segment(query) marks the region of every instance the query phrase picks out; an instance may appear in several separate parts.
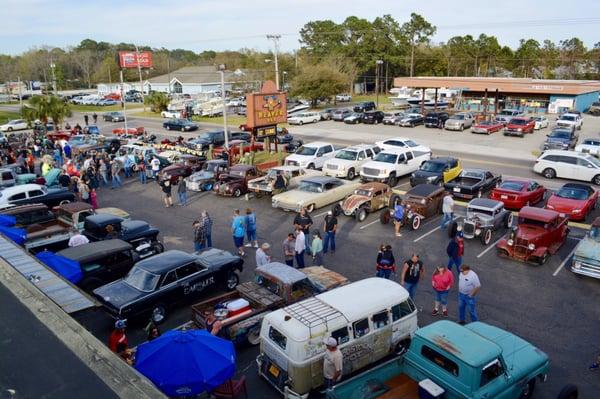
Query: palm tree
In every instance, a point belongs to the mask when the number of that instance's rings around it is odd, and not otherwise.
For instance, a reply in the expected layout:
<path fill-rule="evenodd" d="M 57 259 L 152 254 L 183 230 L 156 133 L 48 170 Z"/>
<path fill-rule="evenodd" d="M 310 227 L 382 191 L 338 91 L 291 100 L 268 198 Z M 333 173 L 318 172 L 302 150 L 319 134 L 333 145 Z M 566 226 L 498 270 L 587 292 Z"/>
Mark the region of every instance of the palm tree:
<path fill-rule="evenodd" d="M 166 94 L 162 92 L 153 92 L 149 95 L 145 97 L 145 101 L 146 105 L 151 105 L 151 111 L 156 112 L 160 112 L 166 110 L 170 100 Z"/>
<path fill-rule="evenodd" d="M 23 118 L 31 124 L 37 120 L 41 121 L 45 127 L 49 120 L 52 119 L 56 127 L 60 126 L 66 117 L 70 117 L 72 114 L 69 105 L 56 96 L 50 95 L 45 96 L 34 96 L 23 106 L 21 111 Z"/>

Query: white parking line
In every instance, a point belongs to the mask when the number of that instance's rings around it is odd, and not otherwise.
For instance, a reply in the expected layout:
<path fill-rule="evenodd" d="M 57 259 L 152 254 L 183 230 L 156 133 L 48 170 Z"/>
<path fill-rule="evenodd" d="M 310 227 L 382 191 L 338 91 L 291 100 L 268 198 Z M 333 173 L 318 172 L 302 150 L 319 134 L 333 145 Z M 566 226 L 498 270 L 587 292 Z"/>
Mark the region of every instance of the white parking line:
<path fill-rule="evenodd" d="M 441 229 L 441 226 L 437 226 L 437 227 L 419 237 L 414 240 L 413 242 L 417 242 L 433 233 L 434 232 Z M 448 226 L 449 229 L 451 223 L 454 221 L 458 219 L 458 217 L 454 217 L 450 222 Z"/>
<path fill-rule="evenodd" d="M 378 220 L 380 219 L 377 219 L 367 224 L 360 227 L 361 230 L 366 228 L 380 221 Z"/>
<path fill-rule="evenodd" d="M 575 251 L 577 247 L 576 245 L 573 249 L 565 259 L 559 266 L 555 271 L 552 276 L 556 276 L 563 268 L 566 264 L 571 258 Z M 580 241 L 580 239 L 576 239 L 579 241 Z"/>
<path fill-rule="evenodd" d="M 326 211 L 319 214 L 313 216 L 315 217 L 320 217 L 325 215 L 330 211 Z"/>
<path fill-rule="evenodd" d="M 477 258 L 481 258 L 484 255 L 489 251 L 494 248 L 499 241 L 505 237 L 500 237 L 500 238 L 483 251 L 477 256 Z"/>

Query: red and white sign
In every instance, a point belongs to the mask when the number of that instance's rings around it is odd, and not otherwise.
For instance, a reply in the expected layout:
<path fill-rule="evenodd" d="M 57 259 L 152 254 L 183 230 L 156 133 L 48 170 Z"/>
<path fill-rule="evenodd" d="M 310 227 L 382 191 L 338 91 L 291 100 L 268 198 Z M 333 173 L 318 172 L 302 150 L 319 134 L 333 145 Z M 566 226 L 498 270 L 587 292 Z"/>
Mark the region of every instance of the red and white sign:
<path fill-rule="evenodd" d="M 119 64 L 121 68 L 138 68 L 138 53 L 134 51 L 119 51 Z M 139 66 L 142 68 L 152 68 L 152 52 L 143 51 L 139 53 Z"/>

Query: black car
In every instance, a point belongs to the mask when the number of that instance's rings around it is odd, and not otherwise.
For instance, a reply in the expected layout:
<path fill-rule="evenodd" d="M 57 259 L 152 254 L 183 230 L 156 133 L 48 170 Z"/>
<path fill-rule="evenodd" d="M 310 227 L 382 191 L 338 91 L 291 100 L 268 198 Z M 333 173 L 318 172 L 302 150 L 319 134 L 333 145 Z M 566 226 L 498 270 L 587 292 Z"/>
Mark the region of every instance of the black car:
<path fill-rule="evenodd" d="M 362 123 L 369 124 L 377 124 L 382 122 L 385 116 L 385 114 L 381 111 L 368 111 L 363 114 L 361 119 Z"/>
<path fill-rule="evenodd" d="M 84 229 L 82 233 L 91 241 L 99 241 L 118 238 L 131 244 L 142 258 L 156 254 L 164 251 L 164 246 L 158 239 L 159 230 L 144 221 L 136 220 L 125 220 L 117 216 L 106 214 L 98 214 L 87 217 L 84 222 Z"/>
<path fill-rule="evenodd" d="M 446 112 L 429 112 L 425 117 L 424 123 L 426 127 L 433 128 L 443 128 L 446 120 L 451 116 Z"/>
<path fill-rule="evenodd" d="M 57 206 L 63 203 L 73 202 L 76 200 L 74 193 L 65 188 L 48 188 L 45 186 L 34 184 L 28 184 L 23 186 L 23 190 L 15 193 L 6 199 L 10 205 L 22 205 L 38 203 L 44 204 L 50 208 Z M 8 194 L 0 192 L 0 196 Z"/>
<path fill-rule="evenodd" d="M 458 159 L 451 157 L 435 157 L 422 163 L 419 169 L 410 175 L 410 185 L 413 187 L 417 185 L 426 183 L 436 185 L 440 185 L 444 183 L 444 173 L 458 166 Z"/>
<path fill-rule="evenodd" d="M 169 119 L 163 123 L 163 127 L 167 130 L 176 130 L 184 132 L 187 131 L 193 131 L 198 129 L 198 125 L 186 119 Z"/>
<path fill-rule="evenodd" d="M 93 242 L 62 250 L 56 254 L 75 261 L 79 263 L 83 276 L 81 280 L 77 285 L 89 292 L 99 287 L 124 277 L 140 258 L 139 254 L 135 251 L 131 244 L 119 239 L 112 239 L 103 241 Z"/>
<path fill-rule="evenodd" d="M 374 110 L 376 109 L 376 104 L 372 101 L 364 101 L 366 102 L 361 102 L 354 106 L 353 111 L 356 112 L 364 112 Z"/>
<path fill-rule="evenodd" d="M 556 128 L 549 134 L 548 134 L 543 146 L 544 150 L 553 149 L 568 150 L 576 147 L 578 137 L 575 131 L 570 129 L 566 129 Z"/>
<path fill-rule="evenodd" d="M 204 150 L 208 149 L 210 145 L 216 146 L 220 146 L 224 145 L 225 141 L 224 131 L 214 131 L 210 132 L 206 132 L 195 138 L 188 141 L 188 145 L 190 145 L 194 148 L 200 150 Z"/>
<path fill-rule="evenodd" d="M 501 182 L 501 175 L 496 175 L 489 171 L 481 169 L 464 169 L 458 177 L 447 182 L 444 186 L 446 190 L 452 193 L 455 197 L 471 199 L 477 197 L 482 197 L 484 193 L 492 189 Z"/>
<path fill-rule="evenodd" d="M 125 116 L 122 112 L 114 111 L 103 114 L 103 120 L 105 121 L 114 122 L 118 122 L 125 121 Z"/>
<path fill-rule="evenodd" d="M 136 316 L 150 316 L 155 323 L 160 323 L 165 320 L 170 307 L 177 303 L 194 299 L 209 287 L 220 286 L 230 291 L 235 289 L 239 282 L 238 272 L 243 272 L 243 259 L 223 250 L 211 248 L 197 254 L 190 254 L 177 250 L 171 250 L 136 263 L 125 278 L 119 280 L 96 289 L 93 293 L 113 317 L 121 319 L 130 318 Z"/>

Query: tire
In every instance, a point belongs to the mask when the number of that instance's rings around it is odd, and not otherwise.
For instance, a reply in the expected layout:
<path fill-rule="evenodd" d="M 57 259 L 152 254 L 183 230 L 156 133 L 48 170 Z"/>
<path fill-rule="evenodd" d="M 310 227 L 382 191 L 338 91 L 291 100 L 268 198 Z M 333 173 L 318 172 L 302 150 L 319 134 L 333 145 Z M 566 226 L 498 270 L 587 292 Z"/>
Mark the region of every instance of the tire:
<path fill-rule="evenodd" d="M 12 132 L 13 130 L 13 128 L 12 127 L 8 127 L 7 130 L 8 132 Z"/>
<path fill-rule="evenodd" d="M 233 196 L 233 197 L 237 198 L 241 196 L 241 190 L 238 188 L 234 191 Z"/>
<path fill-rule="evenodd" d="M 356 174 L 354 168 L 350 168 L 346 176 L 348 180 L 353 180 L 356 176 Z"/>
<path fill-rule="evenodd" d="M 165 128 L 167 129 L 165 130 L 169 130 L 167 131 L 171 130 L 169 125 L 168 124 Z"/>
<path fill-rule="evenodd" d="M 462 126 L 461 124 L 460 129 L 461 132 L 464 131 L 465 128 L 463 124 Z"/>
<path fill-rule="evenodd" d="M 408 338 L 401 341 L 395 346 L 394 351 L 396 354 L 397 355 L 401 355 L 405 353 L 408 349 L 410 345 L 411 341 L 409 338 Z"/>
<path fill-rule="evenodd" d="M 390 211 L 388 209 L 384 209 L 380 214 L 379 221 L 380 219 L 380 223 L 386 225 L 390 223 L 391 219 Z"/>
<path fill-rule="evenodd" d="M 299 124 L 301 127 L 303 125 L 303 121 L 299 121 L 298 125 Z"/>
<path fill-rule="evenodd" d="M 313 119 L 313 123 L 317 123 L 319 121 L 315 119 L 314 121 Z"/>
<path fill-rule="evenodd" d="M 226 279 L 224 283 L 224 286 L 227 291 L 231 291 L 235 290 L 235 289 L 239 283 L 239 278 L 238 274 L 234 272 L 230 272 Z"/>
<path fill-rule="evenodd" d="M 389 176 L 388 179 L 388 184 L 390 187 L 394 187 L 396 185 L 397 181 L 397 179 L 395 173 L 392 172 Z"/>
<path fill-rule="evenodd" d="M 63 200 L 61 201 L 60 201 L 59 205 L 64 205 L 69 203 L 72 201 L 67 200 Z"/>
<path fill-rule="evenodd" d="M 366 219 L 367 215 L 367 213 L 365 209 L 361 207 L 362 208 L 357 209 L 355 213 L 355 218 L 357 222 L 362 222 Z"/>
<path fill-rule="evenodd" d="M 306 210 L 308 213 L 312 213 L 315 209 L 315 204 L 313 204 L 315 203 L 311 204 L 307 206 L 306 205 Z"/>
<path fill-rule="evenodd" d="M 157 254 L 164 252 L 164 245 L 160 242 L 156 242 L 153 246 L 153 251 L 156 255 Z"/>
<path fill-rule="evenodd" d="M 342 215 L 342 208 L 340 204 L 338 203 L 336 203 L 332 208 L 332 213 L 334 217 L 338 217 L 341 213 Z"/>
<path fill-rule="evenodd" d="M 519 399 L 528 399 L 532 397 L 534 392 L 536 383 L 535 379 L 531 379 L 524 388 L 519 397 Z"/>
<path fill-rule="evenodd" d="M 253 328 L 248 332 L 247 339 L 249 343 L 250 344 L 254 346 L 259 345 L 260 343 L 260 327 L 257 327 Z"/>
<path fill-rule="evenodd" d="M 166 306 L 162 304 L 159 304 L 155 305 L 151 313 L 151 317 L 152 321 L 156 324 L 161 324 L 165 321 L 167 317 L 167 313 Z"/>
<path fill-rule="evenodd" d="M 509 254 L 506 250 L 502 249 L 498 249 L 497 251 L 497 255 L 502 258 L 509 258 Z"/>
<path fill-rule="evenodd" d="M 482 244 L 486 246 L 491 242 L 492 234 L 492 230 L 490 229 L 485 229 L 480 236 L 481 245 Z"/>
<path fill-rule="evenodd" d="M 545 264 L 547 261 L 549 257 L 548 252 L 546 252 L 538 259 L 538 263 L 540 266 Z"/>
<path fill-rule="evenodd" d="M 409 222 L 410 228 L 413 230 L 418 230 L 421 224 L 421 217 L 417 215 L 413 215 L 410 219 Z"/>
<path fill-rule="evenodd" d="M 592 183 L 596 185 L 600 185 L 600 175 L 596 175 L 592 180 Z"/>
<path fill-rule="evenodd" d="M 514 216 L 510 210 L 507 214 L 505 221 L 505 227 L 509 229 L 512 227 L 514 219 Z"/>
<path fill-rule="evenodd" d="M 578 387 L 572 384 L 567 384 L 562 388 L 557 397 L 557 399 L 577 399 L 578 397 Z"/>
<path fill-rule="evenodd" d="M 315 170 L 315 165 L 311 163 L 311 165 L 310 163 L 307 167 L 307 169 L 311 170 Z"/>
<path fill-rule="evenodd" d="M 550 179 L 552 179 L 556 177 L 556 172 L 554 169 L 550 168 L 547 168 L 543 170 L 542 174 L 545 178 Z"/>

